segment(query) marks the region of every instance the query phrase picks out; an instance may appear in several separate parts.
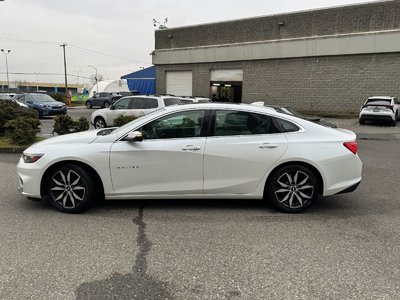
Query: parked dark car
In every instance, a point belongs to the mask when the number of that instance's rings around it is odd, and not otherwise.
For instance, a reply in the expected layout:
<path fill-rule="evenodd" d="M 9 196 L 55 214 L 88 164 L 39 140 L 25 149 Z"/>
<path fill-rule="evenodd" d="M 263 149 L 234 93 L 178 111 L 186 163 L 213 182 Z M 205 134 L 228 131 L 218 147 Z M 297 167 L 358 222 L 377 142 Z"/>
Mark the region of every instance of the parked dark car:
<path fill-rule="evenodd" d="M 40 118 L 45 116 L 52 115 L 58 115 L 63 114 L 63 115 L 67 114 L 67 106 L 63 103 L 55 100 L 47 94 L 31 93 L 26 93 L 24 94 L 19 94 L 14 96 L 14 99 L 26 105 L 30 108 L 37 110 Z"/>
<path fill-rule="evenodd" d="M 289 106 L 269 105 L 265 104 L 266 107 L 269 107 L 274 109 L 278 112 L 279 112 L 295 116 L 318 124 L 327 127 L 336 128 L 338 127 L 334 124 L 321 120 L 321 117 L 313 116 L 304 116 Z"/>
<path fill-rule="evenodd" d="M 97 93 L 92 97 L 87 99 L 86 103 L 86 107 L 89 108 L 96 106 L 103 108 L 107 108 L 112 105 L 112 104 L 124 96 L 118 93 L 104 92 L 99 92 L 101 93 Z"/>

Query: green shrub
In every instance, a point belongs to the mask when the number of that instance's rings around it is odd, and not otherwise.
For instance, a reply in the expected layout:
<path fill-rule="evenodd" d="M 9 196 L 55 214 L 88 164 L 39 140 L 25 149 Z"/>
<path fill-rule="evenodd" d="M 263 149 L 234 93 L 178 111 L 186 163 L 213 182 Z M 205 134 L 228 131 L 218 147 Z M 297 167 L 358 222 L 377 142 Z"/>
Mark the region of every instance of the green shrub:
<path fill-rule="evenodd" d="M 74 128 L 74 132 L 76 132 L 85 131 L 89 129 L 89 122 L 87 118 L 85 117 L 81 117 L 77 120 L 79 121 L 75 121 Z"/>
<path fill-rule="evenodd" d="M 138 117 L 133 116 L 129 116 L 119 115 L 114 121 L 114 126 L 119 127 L 124 125 L 136 119 Z"/>
<path fill-rule="evenodd" d="M 60 115 L 55 118 L 55 121 L 53 129 L 53 134 L 56 133 L 60 135 L 71 133 L 88 130 L 89 128 L 89 122 L 87 118 L 83 117 L 81 117 L 78 121 L 74 121 L 70 116 L 66 115 Z"/>
<path fill-rule="evenodd" d="M 65 93 L 48 93 L 49 97 L 50 96 L 57 101 L 63 102 L 63 103 L 67 104 L 67 98 Z"/>
<path fill-rule="evenodd" d="M 21 107 L 16 103 L 12 101 L 0 101 L 0 136 L 4 135 L 6 131 L 6 123 L 11 120 L 15 119 L 19 117 L 27 119 L 38 119 L 38 112 L 32 109 Z"/>
<path fill-rule="evenodd" d="M 40 132 L 39 125 L 40 127 L 40 121 L 36 118 L 32 118 L 18 117 L 15 119 L 7 121 L 6 126 L 6 137 L 10 138 L 14 144 L 22 145 L 26 145 L 34 142 L 36 138 L 36 134 Z"/>

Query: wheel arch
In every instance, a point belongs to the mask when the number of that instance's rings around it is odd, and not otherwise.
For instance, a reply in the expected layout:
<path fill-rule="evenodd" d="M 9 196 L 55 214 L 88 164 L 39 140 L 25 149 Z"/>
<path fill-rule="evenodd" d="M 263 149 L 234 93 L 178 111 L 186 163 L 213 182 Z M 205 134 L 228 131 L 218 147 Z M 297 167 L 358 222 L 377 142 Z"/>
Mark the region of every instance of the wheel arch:
<path fill-rule="evenodd" d="M 308 168 L 316 175 L 318 182 L 319 189 L 318 193 L 323 196 L 324 186 L 324 181 L 321 173 L 315 166 L 310 163 L 302 161 L 288 161 L 274 167 L 274 169 L 269 173 L 267 178 L 264 184 L 264 199 L 265 197 L 266 190 L 269 182 L 277 170 L 283 167 L 291 165 L 301 165 Z"/>
<path fill-rule="evenodd" d="M 47 185 L 46 178 L 50 171 L 59 166 L 67 164 L 74 164 L 79 166 L 89 172 L 95 182 L 97 188 L 98 186 L 101 190 L 98 192 L 102 195 L 104 195 L 104 185 L 102 180 L 100 176 L 96 170 L 88 164 L 80 161 L 74 160 L 62 160 L 64 161 L 59 161 L 49 166 L 43 174 L 40 185 L 40 194 L 43 198 L 46 194 Z"/>
<path fill-rule="evenodd" d="M 107 118 L 104 118 L 106 117 L 102 114 L 98 114 L 100 115 L 95 116 L 93 120 L 93 125 L 95 125 L 97 119 L 102 119 L 104 121 L 105 125 L 105 127 L 108 127 Z"/>

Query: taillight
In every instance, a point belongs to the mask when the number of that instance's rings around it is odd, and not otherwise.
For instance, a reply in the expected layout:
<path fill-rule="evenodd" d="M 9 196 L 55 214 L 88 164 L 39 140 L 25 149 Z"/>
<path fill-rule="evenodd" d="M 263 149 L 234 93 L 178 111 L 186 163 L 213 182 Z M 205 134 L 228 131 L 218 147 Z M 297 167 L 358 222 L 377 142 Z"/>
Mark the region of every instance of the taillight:
<path fill-rule="evenodd" d="M 351 141 L 353 142 L 345 142 L 342 144 L 354 154 L 356 154 L 358 149 L 358 143 L 355 141 Z"/>
<path fill-rule="evenodd" d="M 385 105 L 385 107 L 391 109 L 394 113 L 394 107 L 390 105 Z"/>

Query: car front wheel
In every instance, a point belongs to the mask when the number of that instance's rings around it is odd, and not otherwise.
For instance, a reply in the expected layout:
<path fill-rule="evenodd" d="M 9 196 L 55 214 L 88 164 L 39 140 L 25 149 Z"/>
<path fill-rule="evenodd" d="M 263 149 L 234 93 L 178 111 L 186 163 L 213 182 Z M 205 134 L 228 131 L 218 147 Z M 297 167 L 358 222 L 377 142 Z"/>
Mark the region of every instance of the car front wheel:
<path fill-rule="evenodd" d="M 86 107 L 89 109 L 93 108 L 92 107 L 92 105 L 90 101 L 87 101 L 86 103 Z"/>
<path fill-rule="evenodd" d="M 101 117 L 97 117 L 96 119 L 95 117 L 94 126 L 97 129 L 101 129 L 106 127 L 106 125 L 105 120 Z"/>
<path fill-rule="evenodd" d="M 271 201 L 276 208 L 284 212 L 295 213 L 301 212 L 308 208 L 315 200 L 317 198 L 319 189 L 317 178 L 313 171 L 304 166 L 294 164 L 290 165 L 284 166 L 275 171 L 266 186 L 266 193 L 267 199 Z"/>
<path fill-rule="evenodd" d="M 71 213 L 77 213 L 82 211 L 90 205 L 94 197 L 94 185 L 87 171 L 78 165 L 72 164 L 64 164 L 53 169 L 48 173 L 47 180 L 47 192 L 48 198 L 52 205 L 62 212 Z"/>

